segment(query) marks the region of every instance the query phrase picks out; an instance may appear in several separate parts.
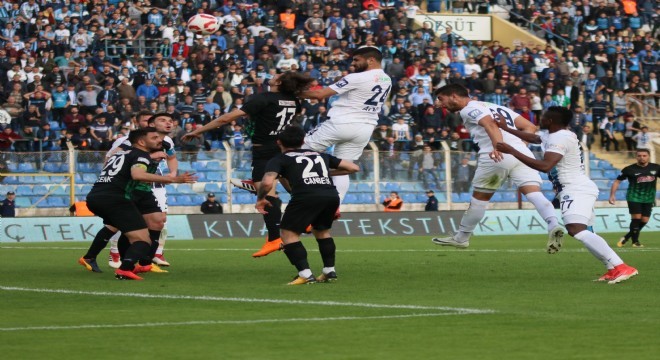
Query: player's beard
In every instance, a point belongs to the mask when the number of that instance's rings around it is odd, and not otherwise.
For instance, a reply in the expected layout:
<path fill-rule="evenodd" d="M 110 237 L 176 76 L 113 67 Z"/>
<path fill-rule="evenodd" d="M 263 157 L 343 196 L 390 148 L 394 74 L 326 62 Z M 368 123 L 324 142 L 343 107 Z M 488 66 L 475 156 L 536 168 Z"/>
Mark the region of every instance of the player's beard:
<path fill-rule="evenodd" d="M 356 74 L 357 73 L 366 71 L 368 67 L 368 63 L 365 61 L 366 62 L 356 63 L 354 66 Z"/>

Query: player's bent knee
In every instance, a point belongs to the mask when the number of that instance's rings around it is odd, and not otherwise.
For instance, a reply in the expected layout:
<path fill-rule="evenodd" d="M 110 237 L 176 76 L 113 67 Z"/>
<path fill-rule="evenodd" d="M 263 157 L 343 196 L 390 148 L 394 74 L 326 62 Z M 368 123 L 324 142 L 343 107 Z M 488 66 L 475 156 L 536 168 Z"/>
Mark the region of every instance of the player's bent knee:
<path fill-rule="evenodd" d="M 541 190 L 540 184 L 536 182 L 529 182 L 519 185 L 519 189 L 524 195 L 535 192 L 540 192 Z"/>
<path fill-rule="evenodd" d="M 585 230 L 587 230 L 587 226 L 586 224 L 572 223 L 570 224 L 566 224 L 565 226 L 567 231 L 570 236 L 575 237 L 575 235 Z"/>
<path fill-rule="evenodd" d="M 479 189 L 475 189 L 472 194 L 472 197 L 478 200 L 485 201 L 490 201 L 490 200 L 493 196 L 496 190 L 480 188 Z"/>
<path fill-rule="evenodd" d="M 142 229 L 131 231 L 124 233 L 124 234 L 131 244 L 137 241 L 143 241 L 151 245 L 151 241 L 149 235 L 148 228 L 143 228 L 145 229 Z"/>

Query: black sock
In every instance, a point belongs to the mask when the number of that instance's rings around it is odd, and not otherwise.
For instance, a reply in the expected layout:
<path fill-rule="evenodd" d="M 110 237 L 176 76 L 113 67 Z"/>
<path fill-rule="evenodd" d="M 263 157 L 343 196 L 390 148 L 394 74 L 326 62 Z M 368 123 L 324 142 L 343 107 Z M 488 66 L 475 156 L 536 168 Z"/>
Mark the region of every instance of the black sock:
<path fill-rule="evenodd" d="M 119 238 L 117 243 L 118 251 L 120 255 L 120 258 L 124 258 L 128 249 L 131 245 L 127 237 L 123 234 L 121 234 Z"/>
<path fill-rule="evenodd" d="M 309 268 L 307 257 L 307 252 L 302 242 L 298 241 L 290 244 L 284 245 L 284 252 L 292 265 L 294 265 L 298 271 L 301 271 Z"/>
<path fill-rule="evenodd" d="M 136 241 L 129 247 L 126 253 L 125 257 L 122 258 L 122 263 L 120 267 L 121 270 L 132 271 L 139 259 L 141 259 L 149 255 L 150 249 L 150 244 L 146 242 L 142 241 Z"/>
<path fill-rule="evenodd" d="M 335 258 L 336 246 L 332 237 L 329 238 L 317 239 L 317 242 L 319 247 L 319 251 L 321 255 L 324 267 L 335 267 Z"/>
<path fill-rule="evenodd" d="M 112 231 L 105 226 L 103 226 L 101 230 L 97 233 L 84 258 L 87 259 L 95 259 L 102 250 L 106 247 L 109 240 L 116 232 Z"/>
<path fill-rule="evenodd" d="M 639 230 L 641 234 L 642 229 L 646 226 L 648 222 L 644 222 L 640 220 L 640 223 Z"/>
<path fill-rule="evenodd" d="M 630 225 L 630 229 L 632 241 L 634 243 L 638 243 L 640 227 L 641 220 L 639 219 L 632 219 Z"/>
<path fill-rule="evenodd" d="M 281 199 L 271 196 L 266 196 L 266 198 L 273 206 L 266 206 L 264 210 L 268 212 L 268 214 L 263 215 L 264 220 L 268 233 L 268 241 L 278 240 L 281 237 L 280 232 L 280 223 L 282 215 L 281 208 Z"/>
<path fill-rule="evenodd" d="M 621 242 L 623 243 L 627 242 L 630 238 L 632 235 L 630 230 L 629 232 L 624 235 L 624 240 Z"/>
<path fill-rule="evenodd" d="M 145 266 L 152 264 L 152 260 L 155 255 L 159 245 L 159 240 L 161 232 L 161 231 L 152 230 L 148 230 L 151 242 L 151 246 L 149 254 L 145 257 L 139 260 L 139 264 Z"/>

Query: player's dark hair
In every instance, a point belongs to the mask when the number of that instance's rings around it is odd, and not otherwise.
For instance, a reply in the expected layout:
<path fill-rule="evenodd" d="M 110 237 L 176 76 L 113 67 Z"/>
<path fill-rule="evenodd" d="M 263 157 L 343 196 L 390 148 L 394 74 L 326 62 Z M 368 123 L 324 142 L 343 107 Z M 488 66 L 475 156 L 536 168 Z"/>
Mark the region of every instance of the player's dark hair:
<path fill-rule="evenodd" d="M 568 126 L 573 120 L 573 112 L 568 109 L 564 107 L 556 106 L 551 106 L 545 112 L 544 116 L 550 117 L 553 123 L 558 123 L 564 126 Z"/>
<path fill-rule="evenodd" d="M 279 92 L 287 95 L 291 95 L 296 96 L 307 89 L 315 79 L 306 75 L 296 72 L 290 71 L 282 74 L 279 78 L 280 85 L 278 87 Z"/>
<path fill-rule="evenodd" d="M 142 139 L 152 132 L 157 132 L 156 128 L 152 127 L 147 127 L 145 128 L 144 128 L 133 130 L 129 133 L 128 139 L 131 144 L 135 144 L 138 141 Z"/>
<path fill-rule="evenodd" d="M 352 56 L 360 55 L 366 58 L 373 58 L 379 62 L 383 61 L 382 60 L 382 55 L 381 51 L 377 48 L 372 46 L 363 46 L 353 51 Z"/>
<path fill-rule="evenodd" d="M 436 91 L 435 94 L 436 97 L 441 96 L 446 96 L 457 95 L 461 97 L 469 97 L 469 93 L 468 89 L 463 86 L 459 84 L 450 84 L 443 86 Z"/>
<path fill-rule="evenodd" d="M 277 138 L 284 147 L 289 148 L 300 148 L 304 142 L 304 138 L 306 134 L 304 130 L 300 126 L 290 125 L 278 134 Z"/>
<path fill-rule="evenodd" d="M 637 153 L 642 152 L 644 152 L 648 154 L 649 156 L 650 154 L 650 150 L 643 148 L 638 149 L 636 151 Z"/>
<path fill-rule="evenodd" d="M 165 116 L 168 117 L 173 120 L 173 118 L 171 114 L 164 112 L 160 113 L 157 113 L 152 115 L 148 120 L 148 124 L 152 124 L 155 122 L 155 119 L 161 116 Z M 148 125 L 150 126 L 152 125 Z"/>

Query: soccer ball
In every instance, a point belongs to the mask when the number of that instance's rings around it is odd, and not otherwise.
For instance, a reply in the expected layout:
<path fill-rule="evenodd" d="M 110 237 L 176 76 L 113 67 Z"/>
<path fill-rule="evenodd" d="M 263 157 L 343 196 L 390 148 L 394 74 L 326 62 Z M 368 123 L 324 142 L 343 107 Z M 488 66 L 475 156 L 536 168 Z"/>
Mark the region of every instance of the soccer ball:
<path fill-rule="evenodd" d="M 216 32 L 220 27 L 219 23 L 215 17 L 207 14 L 199 14 L 193 16 L 188 20 L 187 27 L 191 31 L 200 35 L 208 35 Z"/>

